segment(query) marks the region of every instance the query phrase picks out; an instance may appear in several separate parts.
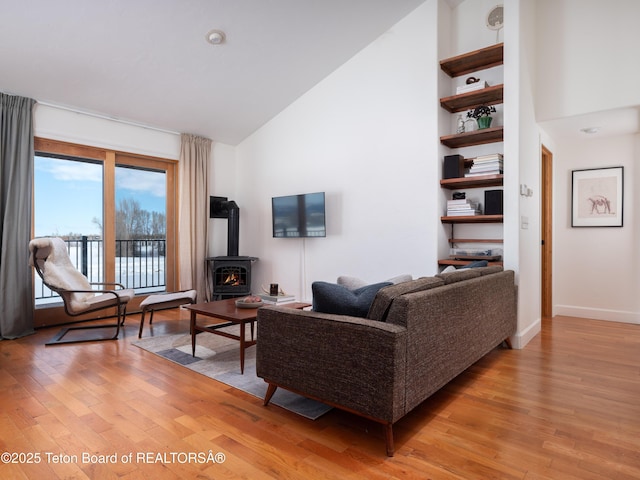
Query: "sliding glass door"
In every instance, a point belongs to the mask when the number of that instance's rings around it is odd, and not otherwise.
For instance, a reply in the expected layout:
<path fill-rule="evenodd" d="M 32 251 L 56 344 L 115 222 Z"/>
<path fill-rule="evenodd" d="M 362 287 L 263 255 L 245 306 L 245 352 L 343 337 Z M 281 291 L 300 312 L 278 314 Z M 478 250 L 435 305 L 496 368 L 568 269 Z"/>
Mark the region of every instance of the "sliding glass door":
<path fill-rule="evenodd" d="M 135 290 L 141 297 L 132 303 L 130 308 L 135 308 L 144 294 L 174 290 L 176 285 L 175 270 L 175 162 L 161 159 L 137 156 L 59 142 L 36 139 L 34 187 L 34 236 L 57 236 L 66 241 L 72 262 L 92 282 L 116 282 Z M 36 275 L 35 282 L 34 300 L 36 307 L 36 326 L 56 324 L 71 320 L 55 310 L 61 304 L 60 299 L 46 288 Z M 46 314 L 37 314 L 43 308 L 47 309 Z"/>

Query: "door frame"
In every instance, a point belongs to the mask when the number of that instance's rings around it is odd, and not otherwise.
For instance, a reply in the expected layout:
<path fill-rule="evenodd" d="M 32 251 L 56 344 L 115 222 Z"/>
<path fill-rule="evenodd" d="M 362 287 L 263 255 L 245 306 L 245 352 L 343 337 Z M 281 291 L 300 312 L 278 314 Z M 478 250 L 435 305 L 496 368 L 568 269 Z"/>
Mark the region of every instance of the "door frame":
<path fill-rule="evenodd" d="M 541 314 L 543 318 L 551 318 L 553 315 L 553 306 L 552 297 L 553 277 L 552 273 L 553 269 L 552 255 L 553 249 L 553 170 L 553 154 L 548 148 L 542 145 L 541 154 L 541 253 Z"/>

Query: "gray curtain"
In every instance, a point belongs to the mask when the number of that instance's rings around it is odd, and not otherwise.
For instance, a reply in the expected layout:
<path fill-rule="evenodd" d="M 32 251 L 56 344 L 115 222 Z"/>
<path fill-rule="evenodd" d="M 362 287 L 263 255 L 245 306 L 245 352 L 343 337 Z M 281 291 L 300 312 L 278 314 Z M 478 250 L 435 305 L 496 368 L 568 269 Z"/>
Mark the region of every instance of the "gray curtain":
<path fill-rule="evenodd" d="M 179 164 L 180 180 L 179 227 L 179 271 L 180 289 L 196 289 L 199 300 L 209 299 L 209 293 L 206 288 L 206 275 L 205 260 L 207 256 L 208 244 L 208 227 L 209 221 L 208 214 L 209 198 L 208 194 L 209 174 L 209 166 L 211 154 L 212 141 L 206 138 L 188 134 L 181 134 L 181 151 Z"/>
<path fill-rule="evenodd" d="M 33 333 L 32 271 L 28 264 L 28 244 L 30 239 L 32 218 L 34 144 L 33 137 L 33 107 L 36 102 L 32 99 L 0 93 L 0 338 L 5 339 L 12 339 Z"/>

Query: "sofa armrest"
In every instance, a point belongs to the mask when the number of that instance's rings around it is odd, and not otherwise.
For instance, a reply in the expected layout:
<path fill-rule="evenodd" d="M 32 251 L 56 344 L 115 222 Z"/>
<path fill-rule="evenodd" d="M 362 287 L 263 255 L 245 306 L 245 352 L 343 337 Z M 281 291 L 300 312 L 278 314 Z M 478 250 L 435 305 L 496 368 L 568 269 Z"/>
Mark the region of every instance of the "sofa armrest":
<path fill-rule="evenodd" d="M 405 327 L 361 318 L 296 310 L 287 307 L 267 306 L 258 310 L 258 333 L 256 367 L 257 375 L 266 381 L 360 413 L 375 419 L 392 422 L 404 415 L 407 331 Z"/>

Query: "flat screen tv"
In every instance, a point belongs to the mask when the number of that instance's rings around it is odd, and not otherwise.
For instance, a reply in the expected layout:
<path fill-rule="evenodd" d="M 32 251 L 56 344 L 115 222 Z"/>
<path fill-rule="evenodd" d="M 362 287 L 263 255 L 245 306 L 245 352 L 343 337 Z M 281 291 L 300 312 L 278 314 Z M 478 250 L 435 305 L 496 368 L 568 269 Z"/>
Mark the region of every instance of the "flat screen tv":
<path fill-rule="evenodd" d="M 276 238 L 326 237 L 325 210 L 325 196 L 324 192 L 275 197 L 272 198 L 272 215 L 273 237 Z"/>

